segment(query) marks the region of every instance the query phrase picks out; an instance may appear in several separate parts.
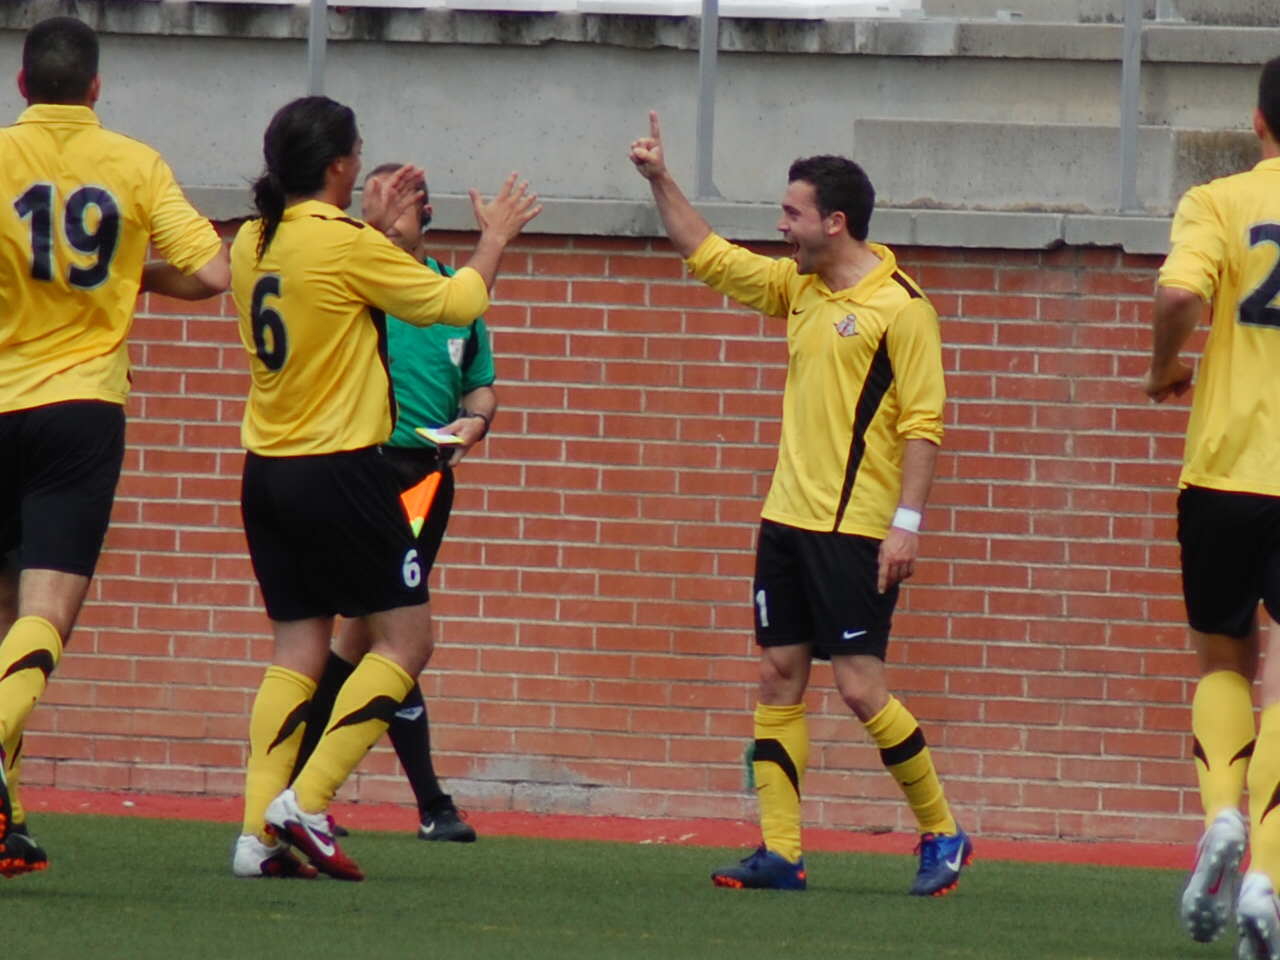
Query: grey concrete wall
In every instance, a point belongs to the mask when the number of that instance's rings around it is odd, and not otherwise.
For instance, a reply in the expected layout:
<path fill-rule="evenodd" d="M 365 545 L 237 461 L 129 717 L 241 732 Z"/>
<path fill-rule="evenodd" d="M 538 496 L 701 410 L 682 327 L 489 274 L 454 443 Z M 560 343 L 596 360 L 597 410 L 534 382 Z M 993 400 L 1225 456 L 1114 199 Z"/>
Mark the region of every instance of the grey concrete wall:
<path fill-rule="evenodd" d="M 1101 24 L 1006 23 L 948 20 L 807 23 L 730 20 L 722 22 L 714 178 L 726 202 L 712 208 L 746 235 L 769 234 L 786 167 L 798 155 L 835 151 L 866 160 L 887 203 L 1022 215 L 1042 210 L 1060 234 L 1105 221 L 1115 206 L 1120 27 Z M 330 12 L 327 92 L 357 109 L 369 163 L 402 158 L 426 165 L 446 226 L 467 227 L 466 206 L 454 201 L 473 185 L 489 191 L 514 168 L 560 209 L 539 220 L 539 229 L 600 234 L 655 231 L 646 188 L 625 159 L 628 143 L 646 130 L 646 110 L 660 110 L 676 176 L 693 185 L 697 21 L 666 18 L 369 10 Z M 108 0 L 81 0 L 71 6 L 102 33 L 105 87 L 100 112 L 107 124 L 155 145 L 170 159 L 180 179 L 215 217 L 244 213 L 247 184 L 260 170 L 261 134 L 275 108 L 306 91 L 306 9 L 200 3 L 133 4 Z M 1220 132 L 1247 130 L 1259 63 L 1280 50 L 1280 30 L 1152 25 L 1146 29 L 1142 100 L 1144 202 L 1152 219 L 1166 218 L 1187 181 L 1241 162 L 1240 139 Z M 37 0 L 0 4 L 0 73 L 17 73 L 23 29 L 67 4 Z M 21 112 L 16 87 L 0 86 L 0 116 Z M 915 214 L 881 219 L 918 233 Z M 1177 160 L 1186 143 L 1196 143 L 1195 162 Z M 1156 237 L 1161 227 L 1125 233 Z M 1013 233 L 1040 236 L 1040 225 Z"/>

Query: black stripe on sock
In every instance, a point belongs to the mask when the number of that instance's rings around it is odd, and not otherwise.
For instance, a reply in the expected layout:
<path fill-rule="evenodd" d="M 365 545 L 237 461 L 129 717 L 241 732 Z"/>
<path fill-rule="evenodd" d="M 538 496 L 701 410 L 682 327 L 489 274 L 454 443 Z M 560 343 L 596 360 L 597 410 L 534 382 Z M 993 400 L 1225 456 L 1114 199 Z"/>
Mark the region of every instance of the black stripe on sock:
<path fill-rule="evenodd" d="M 1197 737 L 1193 736 L 1193 757 L 1204 763 L 1207 770 L 1210 766 L 1209 761 L 1203 746 Z"/>
<path fill-rule="evenodd" d="M 56 665 L 53 656 L 48 650 L 37 650 L 21 658 L 12 664 L 0 679 L 1 681 L 16 673 L 29 669 L 39 669 L 47 680 Z"/>
<path fill-rule="evenodd" d="M 922 730 L 917 726 L 913 732 L 904 740 L 894 746 L 880 750 L 881 762 L 887 767 L 892 767 L 905 762 L 920 754 L 927 746 Z"/>
<path fill-rule="evenodd" d="M 798 797 L 800 793 L 798 772 L 793 760 L 781 742 L 776 739 L 756 739 L 754 743 L 753 756 L 753 762 L 771 762 L 777 765 L 789 779 Z"/>
<path fill-rule="evenodd" d="M 400 706 L 400 702 L 388 696 L 382 695 L 376 697 L 360 708 L 332 724 L 327 732 L 332 732 L 344 726 L 354 726 L 372 720 L 380 720 L 390 725 L 396 712 Z"/>
<path fill-rule="evenodd" d="M 1241 748 L 1231 759 L 1229 766 L 1237 761 L 1250 759 L 1253 755 L 1256 744 L 1256 738 Z"/>
<path fill-rule="evenodd" d="M 311 701 L 305 701 L 293 709 L 285 719 L 279 731 L 267 750 L 268 754 L 288 740 L 305 721 Z"/>
<path fill-rule="evenodd" d="M 1259 825 L 1264 821 L 1269 813 L 1280 804 L 1280 784 L 1277 784 L 1268 803 L 1259 820 Z"/>

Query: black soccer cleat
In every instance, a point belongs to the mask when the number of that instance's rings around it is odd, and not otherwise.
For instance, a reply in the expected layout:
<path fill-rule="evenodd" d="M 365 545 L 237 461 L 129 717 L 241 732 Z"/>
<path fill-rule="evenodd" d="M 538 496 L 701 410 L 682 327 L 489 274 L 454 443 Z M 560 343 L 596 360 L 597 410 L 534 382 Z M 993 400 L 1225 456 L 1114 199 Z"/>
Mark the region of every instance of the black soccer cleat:
<path fill-rule="evenodd" d="M 453 803 L 450 797 L 446 794 L 443 805 L 428 813 L 423 814 L 418 833 L 419 839 L 426 841 L 436 841 L 469 843 L 477 840 L 476 830 L 465 820 L 465 815 L 461 813 Z"/>

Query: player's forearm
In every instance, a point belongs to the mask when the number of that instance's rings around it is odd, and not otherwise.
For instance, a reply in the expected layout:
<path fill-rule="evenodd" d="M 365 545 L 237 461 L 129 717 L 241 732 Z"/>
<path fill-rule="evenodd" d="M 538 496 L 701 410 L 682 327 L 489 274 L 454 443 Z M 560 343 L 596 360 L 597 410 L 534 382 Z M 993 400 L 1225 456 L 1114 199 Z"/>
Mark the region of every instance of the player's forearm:
<path fill-rule="evenodd" d="M 507 243 L 504 237 L 494 231 L 483 231 L 473 253 L 466 265 L 477 271 L 483 279 L 487 289 L 491 289 L 496 281 L 498 271 Z"/>
<path fill-rule="evenodd" d="M 923 514 L 934 476 L 939 449 L 938 445 L 927 439 L 912 439 L 906 441 L 903 458 L 902 479 L 902 487 L 898 505 Z"/>
<path fill-rule="evenodd" d="M 1197 327 L 1203 308 L 1203 303 L 1197 293 L 1178 287 L 1162 286 L 1157 289 L 1153 313 L 1152 365 L 1153 371 L 1165 371 L 1176 362 L 1182 349 Z"/>
<path fill-rule="evenodd" d="M 649 181 L 658 212 L 670 241 L 683 258 L 689 258 L 712 231 L 704 217 L 693 207 L 669 173 L 664 174 Z"/>
<path fill-rule="evenodd" d="M 224 247 L 211 261 L 189 276 L 165 261 L 148 262 L 144 267 L 142 281 L 142 291 L 154 292 L 177 299 L 192 301 L 212 297 L 225 291 L 230 281 L 229 260 Z"/>

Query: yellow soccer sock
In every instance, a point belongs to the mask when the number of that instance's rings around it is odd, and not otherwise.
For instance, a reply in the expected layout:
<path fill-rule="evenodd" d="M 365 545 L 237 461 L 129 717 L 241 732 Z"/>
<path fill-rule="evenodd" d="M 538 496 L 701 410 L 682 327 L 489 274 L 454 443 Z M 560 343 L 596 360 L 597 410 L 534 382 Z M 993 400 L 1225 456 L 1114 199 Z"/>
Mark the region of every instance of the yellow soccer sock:
<path fill-rule="evenodd" d="M 18 787 L 21 773 L 22 757 L 22 737 L 20 733 L 15 742 L 5 742 L 4 747 L 6 755 L 5 766 L 5 776 L 10 798 L 12 817 L 10 822 L 14 825 L 22 825 L 25 821 L 25 812 L 20 802 Z"/>
<path fill-rule="evenodd" d="M 1247 776 L 1251 827 L 1251 870 L 1265 873 L 1275 885 L 1280 886 L 1280 809 L 1280 742 L 1280 704 L 1275 704 L 1263 709 L 1255 751 L 1249 764 Z"/>
<path fill-rule="evenodd" d="M 15 742 L 20 737 L 27 718 L 45 690 L 48 678 L 61 656 L 63 648 L 62 640 L 52 622 L 40 617 L 26 616 L 16 621 L 0 645 L 0 743 Z"/>
<path fill-rule="evenodd" d="M 792 706 L 756 705 L 752 765 L 760 807 L 762 834 L 766 848 L 794 863 L 802 857 L 800 786 L 806 769 L 809 750 L 809 737 L 804 703 Z"/>
<path fill-rule="evenodd" d="M 915 718 L 895 697 L 890 697 L 889 703 L 865 723 L 866 730 L 879 746 L 882 762 L 901 788 L 917 820 L 920 833 L 955 834 L 957 830 L 924 737 Z"/>
<path fill-rule="evenodd" d="M 1239 809 L 1251 756 L 1255 749 L 1255 727 L 1251 682 L 1235 671 L 1223 670 L 1205 675 L 1197 684 L 1192 703 L 1193 750 L 1206 826 L 1224 809 Z"/>
<path fill-rule="evenodd" d="M 316 682 L 302 674 L 274 664 L 268 668 L 254 702 L 250 726 L 250 749 L 245 790 L 244 834 L 253 833 L 266 841 L 264 816 L 269 803 L 287 787 L 304 731 L 308 705 L 316 688 Z"/>
<path fill-rule="evenodd" d="M 365 655 L 340 690 L 335 702 L 329 725 L 313 754 L 295 780 L 293 788 L 300 808 L 306 813 L 317 813 L 325 811 L 337 790 L 387 729 L 396 711 L 416 682 L 397 663 L 373 653 Z"/>

